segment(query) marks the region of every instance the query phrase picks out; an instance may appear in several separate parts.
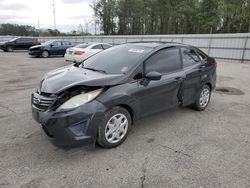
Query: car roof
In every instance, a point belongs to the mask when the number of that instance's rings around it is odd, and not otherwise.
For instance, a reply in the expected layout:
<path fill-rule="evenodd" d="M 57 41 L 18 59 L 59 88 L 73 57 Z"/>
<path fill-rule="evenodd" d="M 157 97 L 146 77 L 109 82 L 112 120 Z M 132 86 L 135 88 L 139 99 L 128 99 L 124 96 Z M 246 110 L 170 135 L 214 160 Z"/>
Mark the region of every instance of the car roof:
<path fill-rule="evenodd" d="M 181 46 L 189 47 L 188 46 L 190 45 L 182 44 L 183 43 L 170 42 L 154 41 L 140 41 L 138 42 L 130 42 L 125 44 L 130 45 L 143 47 L 156 48 L 172 47 Z"/>

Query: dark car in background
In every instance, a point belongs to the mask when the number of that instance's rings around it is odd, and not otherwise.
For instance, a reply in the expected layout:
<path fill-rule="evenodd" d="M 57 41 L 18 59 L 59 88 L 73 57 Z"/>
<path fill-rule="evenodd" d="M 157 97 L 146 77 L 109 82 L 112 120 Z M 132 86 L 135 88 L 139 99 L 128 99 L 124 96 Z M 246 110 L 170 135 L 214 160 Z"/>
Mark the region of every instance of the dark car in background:
<path fill-rule="evenodd" d="M 41 125 L 45 132 L 52 142 L 59 146 L 71 146 L 76 144 L 89 145 L 96 142 L 100 145 L 108 148 L 117 146 L 123 142 L 127 137 L 132 124 L 137 120 L 162 111 L 180 106 L 190 106 L 199 111 L 205 110 L 209 103 L 211 95 L 211 91 L 215 88 L 216 82 L 216 70 L 217 64 L 214 58 L 210 57 L 196 47 L 182 44 L 172 43 L 143 43 L 130 43 L 116 46 L 103 51 L 87 59 L 81 63 L 78 63 L 57 69 L 50 72 L 45 75 L 38 90 L 32 94 L 32 110 L 33 118 Z"/>
<path fill-rule="evenodd" d="M 64 56 L 65 53 L 67 48 L 75 46 L 70 42 L 68 41 L 64 41 L 50 40 L 52 41 L 48 41 L 40 45 L 33 46 L 30 48 L 29 49 L 29 55 L 37 57 L 41 57 L 39 56 L 46 58 L 50 56 L 55 56 L 53 55 L 60 56 Z"/>
<path fill-rule="evenodd" d="M 39 43 L 37 38 L 27 37 L 17 37 L 19 38 L 15 38 L 1 44 L 0 45 L 0 49 L 1 49 L 5 52 L 13 52 L 15 50 L 27 50 L 32 46 L 37 45 L 41 44 Z"/>

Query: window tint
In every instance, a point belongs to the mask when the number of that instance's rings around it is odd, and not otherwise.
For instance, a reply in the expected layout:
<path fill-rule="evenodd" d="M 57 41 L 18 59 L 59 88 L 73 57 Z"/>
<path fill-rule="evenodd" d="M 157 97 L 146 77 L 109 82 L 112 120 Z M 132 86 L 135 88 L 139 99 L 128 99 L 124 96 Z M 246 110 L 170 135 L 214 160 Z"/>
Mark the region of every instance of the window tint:
<path fill-rule="evenodd" d="M 55 41 L 51 44 L 54 46 L 61 46 L 61 42 L 59 41 Z"/>
<path fill-rule="evenodd" d="M 199 57 L 198 56 L 194 49 L 182 48 L 181 51 L 182 52 L 183 66 L 186 67 L 200 63 Z"/>
<path fill-rule="evenodd" d="M 125 74 L 129 71 L 135 66 L 139 63 L 139 61 L 151 51 L 152 51 L 152 48 L 143 47 L 130 45 L 120 45 L 113 47 L 103 51 L 102 52 L 95 55 L 83 62 L 84 67 L 97 69 L 99 70 L 103 70 L 108 73 L 111 74 Z"/>
<path fill-rule="evenodd" d="M 65 45 L 71 45 L 71 43 L 67 41 L 63 41 L 62 44 Z"/>
<path fill-rule="evenodd" d="M 91 48 L 93 49 L 103 49 L 102 45 L 100 44 L 98 45 L 96 45 Z"/>
<path fill-rule="evenodd" d="M 102 43 L 103 49 L 107 49 L 113 46 L 110 45 L 104 44 L 103 44 Z"/>
<path fill-rule="evenodd" d="M 165 49 L 152 56 L 151 58 L 146 61 L 145 68 L 145 72 L 147 73 L 151 71 L 154 71 L 159 72 L 164 74 L 168 73 L 173 72 L 182 68 L 180 56 L 179 51 L 179 49 Z"/>

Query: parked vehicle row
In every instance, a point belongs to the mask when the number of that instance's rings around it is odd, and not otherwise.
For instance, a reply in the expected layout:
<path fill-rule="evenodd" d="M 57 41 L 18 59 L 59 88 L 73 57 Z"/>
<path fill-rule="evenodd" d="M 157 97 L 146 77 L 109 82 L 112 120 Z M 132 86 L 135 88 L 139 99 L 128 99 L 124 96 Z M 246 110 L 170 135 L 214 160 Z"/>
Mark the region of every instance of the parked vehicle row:
<path fill-rule="evenodd" d="M 37 38 L 26 38 L 28 37 L 23 38 L 19 37 L 11 40 L 7 42 L 0 44 L 0 49 L 1 49 L 5 52 L 12 52 L 15 50 L 29 50 L 28 53 L 30 56 L 37 57 L 41 57 L 46 58 L 50 56 L 64 56 L 66 61 L 76 62 L 80 62 L 93 55 L 101 51 L 109 48 L 113 46 L 107 43 L 94 43 L 94 42 L 79 44 L 75 46 L 71 42 L 67 41 L 53 40 L 40 44 Z"/>
<path fill-rule="evenodd" d="M 149 42 L 141 42 L 139 43 L 131 43 L 120 45 L 110 48 L 90 57 L 83 62 L 77 63 L 51 71 L 43 77 L 38 90 L 32 94 L 31 101 L 33 118 L 39 123 L 50 140 L 57 146 L 90 145 L 97 143 L 102 146 L 108 148 L 115 147 L 121 144 L 127 137 L 132 126 L 137 120 L 162 111 L 180 106 L 190 106 L 199 111 L 205 110 L 209 103 L 211 95 L 211 91 L 215 88 L 216 82 L 216 70 L 217 64 L 214 58 L 210 57 L 197 48 L 188 45 L 173 43 Z"/>

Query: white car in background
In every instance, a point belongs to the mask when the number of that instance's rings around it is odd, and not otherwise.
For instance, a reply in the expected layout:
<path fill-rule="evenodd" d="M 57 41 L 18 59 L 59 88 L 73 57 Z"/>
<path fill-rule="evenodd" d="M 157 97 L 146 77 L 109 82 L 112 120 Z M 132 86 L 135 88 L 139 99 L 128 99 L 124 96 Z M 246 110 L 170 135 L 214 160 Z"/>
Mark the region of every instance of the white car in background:
<path fill-rule="evenodd" d="M 80 62 L 93 55 L 99 52 L 109 48 L 113 46 L 107 43 L 82 43 L 84 44 L 79 44 L 73 47 L 67 49 L 65 54 L 64 56 L 66 61 L 70 61 L 72 62 L 77 61 L 75 62 Z"/>

